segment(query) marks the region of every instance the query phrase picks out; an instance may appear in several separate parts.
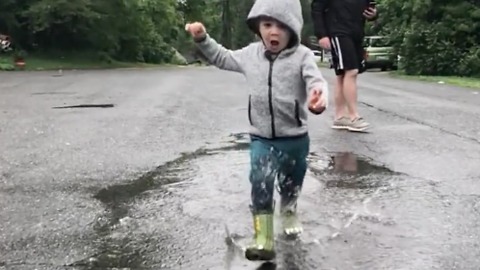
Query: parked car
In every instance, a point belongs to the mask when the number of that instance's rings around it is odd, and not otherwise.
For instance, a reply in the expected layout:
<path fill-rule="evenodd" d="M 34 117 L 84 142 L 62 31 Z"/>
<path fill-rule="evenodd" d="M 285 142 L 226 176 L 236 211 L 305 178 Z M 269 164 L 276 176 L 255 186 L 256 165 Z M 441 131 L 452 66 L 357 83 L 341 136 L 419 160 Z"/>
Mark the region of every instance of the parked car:
<path fill-rule="evenodd" d="M 311 49 L 312 53 L 316 62 L 319 63 L 319 62 L 328 63 L 328 67 L 331 68 L 333 68 L 330 51 L 324 50 L 319 50 Z"/>
<path fill-rule="evenodd" d="M 383 71 L 385 71 L 388 69 L 397 69 L 398 63 L 398 56 L 394 53 L 394 49 L 389 43 L 388 39 L 382 36 L 366 36 L 364 40 L 365 58 L 365 65 L 366 69 L 379 68 Z"/>
<path fill-rule="evenodd" d="M 316 62 L 320 62 L 322 59 L 322 52 L 317 50 L 311 50 L 314 56 L 314 58 Z"/>

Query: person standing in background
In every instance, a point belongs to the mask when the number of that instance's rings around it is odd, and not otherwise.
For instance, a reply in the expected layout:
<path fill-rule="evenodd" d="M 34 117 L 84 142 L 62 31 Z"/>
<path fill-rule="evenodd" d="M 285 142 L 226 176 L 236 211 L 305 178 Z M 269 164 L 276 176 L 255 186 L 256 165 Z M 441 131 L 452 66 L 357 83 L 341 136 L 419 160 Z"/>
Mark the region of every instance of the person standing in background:
<path fill-rule="evenodd" d="M 363 42 L 364 36 L 364 28 L 366 20 L 373 21 L 377 19 L 377 12 L 375 0 L 312 0 L 311 7 L 312 17 L 315 35 L 318 39 L 319 45 L 324 49 L 331 50 L 333 66 L 336 76 L 334 95 L 335 103 L 335 116 L 332 128 L 360 132 L 366 131 L 370 125 L 359 114 L 357 106 L 357 75 L 362 73 L 365 70 Z"/>

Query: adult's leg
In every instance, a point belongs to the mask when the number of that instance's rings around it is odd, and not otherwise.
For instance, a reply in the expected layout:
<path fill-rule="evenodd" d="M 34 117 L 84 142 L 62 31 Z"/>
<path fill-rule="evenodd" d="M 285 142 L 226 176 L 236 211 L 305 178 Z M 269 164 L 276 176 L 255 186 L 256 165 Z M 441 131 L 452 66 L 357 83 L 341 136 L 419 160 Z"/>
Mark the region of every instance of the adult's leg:
<path fill-rule="evenodd" d="M 343 92 L 344 90 L 344 82 L 345 74 L 341 74 L 336 76 L 334 92 L 335 104 L 335 119 L 339 119 L 348 115 L 348 110 L 346 100 Z"/>
<path fill-rule="evenodd" d="M 343 81 L 343 94 L 345 98 L 348 110 L 350 121 L 347 129 L 354 131 L 362 131 L 368 128 L 368 124 L 359 116 L 357 104 L 358 100 L 357 93 L 357 76 L 359 72 L 360 62 L 359 50 L 358 47 L 362 44 L 358 45 L 357 42 L 351 37 L 345 36 L 334 37 L 334 42 L 341 60 L 341 65 L 343 69 L 344 76 Z"/>
<path fill-rule="evenodd" d="M 338 37 L 332 37 L 330 40 L 331 44 L 332 52 L 331 50 L 333 67 L 335 71 L 336 77 L 334 91 L 335 113 L 334 120 L 332 128 L 337 129 L 347 129 L 349 122 L 347 118 L 348 114 L 347 105 L 343 91 L 344 87 L 344 70 L 343 55 L 340 48 L 337 44 Z"/>
<path fill-rule="evenodd" d="M 343 92 L 345 97 L 349 114 L 349 118 L 352 120 L 355 119 L 359 117 L 357 106 L 357 81 L 358 69 L 353 69 L 345 71 L 344 82 Z"/>
<path fill-rule="evenodd" d="M 358 71 L 356 77 L 355 82 L 356 88 L 355 86 L 354 102 L 351 103 L 355 106 L 355 114 L 350 116 L 352 120 L 351 124 L 349 125 L 348 130 L 352 131 L 361 132 L 366 131 L 370 126 L 370 124 L 364 120 L 362 116 L 359 114 L 357 105 L 358 103 L 358 90 L 357 83 L 358 75 L 365 71 L 365 51 L 363 47 L 363 40 L 360 38 L 354 38 L 353 41 L 356 53 L 356 62 Z"/>

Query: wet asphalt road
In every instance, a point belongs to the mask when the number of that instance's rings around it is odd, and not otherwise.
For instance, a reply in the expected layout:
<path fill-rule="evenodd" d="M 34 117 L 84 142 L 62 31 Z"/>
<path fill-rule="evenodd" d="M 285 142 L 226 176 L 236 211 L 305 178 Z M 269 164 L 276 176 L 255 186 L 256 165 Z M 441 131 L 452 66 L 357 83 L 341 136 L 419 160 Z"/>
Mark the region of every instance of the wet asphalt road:
<path fill-rule="evenodd" d="M 166 68 L 144 70 L 72 71 L 56 77 L 54 72 L 0 73 L 0 269 L 273 269 L 272 265 L 249 262 L 238 256 L 238 249 L 225 244 L 225 225 L 240 243 L 248 243 L 251 231 L 251 218 L 249 212 L 248 151 L 246 96 L 242 76 L 208 67 Z M 278 256 L 275 269 L 478 269 L 480 265 L 480 241 L 478 237 L 480 196 L 480 90 L 462 89 L 443 85 L 397 80 L 380 73 L 370 72 L 360 77 L 360 111 L 374 126 L 370 135 L 335 131 L 329 128 L 333 107 L 326 115 L 310 117 L 312 143 L 309 170 L 299 208 L 305 232 L 297 242 L 277 238 Z M 52 108 L 82 104 L 109 105 L 104 108 Z M 332 82 L 332 70 L 324 70 L 325 76 Z"/>

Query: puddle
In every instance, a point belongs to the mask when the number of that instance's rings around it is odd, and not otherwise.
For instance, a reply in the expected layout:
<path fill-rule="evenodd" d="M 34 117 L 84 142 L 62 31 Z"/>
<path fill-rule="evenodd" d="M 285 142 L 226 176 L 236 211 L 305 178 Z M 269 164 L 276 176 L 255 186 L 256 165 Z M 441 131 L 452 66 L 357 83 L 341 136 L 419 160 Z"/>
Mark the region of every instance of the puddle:
<path fill-rule="evenodd" d="M 332 173 L 342 173 L 359 176 L 363 176 L 373 174 L 393 174 L 394 172 L 388 168 L 382 165 L 375 164 L 373 160 L 358 155 L 350 152 L 341 152 L 330 155 L 330 161 L 329 163 Z"/>
<path fill-rule="evenodd" d="M 81 269 L 145 268 L 153 264 L 159 269 L 165 269 L 160 266 L 164 261 L 182 261 L 194 266 L 196 261 L 213 265 L 215 262 L 200 259 L 201 254 L 211 256 L 210 250 L 225 250 L 226 247 L 200 234 L 215 230 L 202 222 L 198 223 L 192 232 L 191 221 L 208 213 L 208 219 L 225 221 L 232 225 L 238 216 L 225 214 L 233 210 L 236 214 L 246 211 L 245 202 L 248 201 L 249 185 L 247 180 L 249 139 L 246 133 L 233 134 L 222 144 L 183 154 L 179 157 L 158 167 L 127 183 L 119 184 L 100 189 L 93 197 L 104 204 L 106 213 L 95 221 L 94 229 L 97 235 L 96 246 L 97 253 L 72 264 Z M 350 153 L 313 153 L 309 156 L 310 172 L 324 183 L 327 189 L 340 188 L 347 190 L 372 188 L 383 185 L 382 175 L 394 174 L 388 168 L 375 164 L 369 159 Z M 253 269 L 310 269 L 318 260 L 305 257 L 312 251 L 310 247 L 279 247 L 280 256 L 276 266 L 272 264 L 265 264 Z M 320 184 L 309 184 L 306 189 L 306 196 L 311 200 L 323 199 L 328 193 L 316 198 L 313 191 Z M 246 235 L 242 224 L 234 226 L 234 231 Z M 194 241 L 198 248 L 192 248 L 184 244 Z M 178 187 L 170 189 L 173 185 L 189 185 L 189 188 Z M 180 205 L 172 204 L 168 201 L 175 199 Z M 314 226 L 318 227 L 322 222 L 317 220 Z M 140 224 L 154 226 L 145 228 Z M 317 206 L 323 203 L 314 202 Z M 233 258 L 224 258 L 228 261 Z"/>
<path fill-rule="evenodd" d="M 128 183 L 109 186 L 98 191 L 94 196 L 94 198 L 104 203 L 109 213 L 108 217 L 97 223 L 96 228 L 101 235 L 108 234 L 110 229 L 119 222 L 120 219 L 128 215 L 128 204 L 135 198 L 145 192 L 160 189 L 166 185 L 188 180 L 188 176 L 182 173 L 186 171 L 186 166 L 188 161 L 211 153 L 204 149 L 200 149 L 191 153 L 183 154 L 176 159 L 166 163 L 146 173 L 135 180 Z"/>
<path fill-rule="evenodd" d="M 249 145 L 249 141 L 245 139 L 246 135 L 240 135 L 236 134 L 231 136 L 235 138 L 229 142 L 224 146 L 213 148 L 202 148 L 190 153 L 183 153 L 177 158 L 164 164 L 128 183 L 115 185 L 110 186 L 102 189 L 95 194 L 94 198 L 108 205 L 112 205 L 124 203 L 146 191 L 158 189 L 166 185 L 188 180 L 188 177 L 185 176 L 187 166 L 189 162 L 198 158 L 205 156 L 218 154 L 224 152 L 246 150 Z"/>
<path fill-rule="evenodd" d="M 380 164 L 377 164 L 372 160 L 366 157 L 350 152 L 339 152 L 337 153 L 330 153 L 324 157 L 314 154 L 311 155 L 310 162 L 310 170 L 321 179 L 324 180 L 327 188 L 360 189 L 368 189 L 377 188 L 386 185 L 382 176 L 391 176 L 397 174 L 397 173 Z"/>
<path fill-rule="evenodd" d="M 92 255 L 71 265 L 79 269 L 275 269 L 279 270 L 308 269 L 422 269 L 426 266 L 438 265 L 434 256 L 448 256 L 454 248 L 445 248 L 443 243 L 452 243 L 451 235 L 461 235 L 463 227 L 470 228 L 472 233 L 460 239 L 468 242 L 478 226 L 472 219 L 463 219 L 478 205 L 473 197 L 467 202 L 449 200 L 452 204 L 445 206 L 432 187 L 421 180 L 392 170 L 366 157 L 350 153 L 310 153 L 309 158 L 309 170 L 299 203 L 300 218 L 304 227 L 300 242 L 290 245 L 278 241 L 276 265 L 253 264 L 234 251 L 229 253 L 224 240 L 225 234 L 223 226 L 227 224 L 230 231 L 242 245 L 251 241 L 251 214 L 248 208 L 250 189 L 248 178 L 248 136 L 244 134 L 233 134 L 221 145 L 215 144 L 181 156 L 127 183 L 112 186 L 99 190 L 94 197 L 105 204 L 106 212 L 97 222 L 95 229 Z M 461 225 L 447 227 L 443 224 Z"/>
<path fill-rule="evenodd" d="M 340 174 L 356 176 L 363 176 L 373 174 L 395 174 L 395 172 L 383 165 L 379 164 L 367 157 L 358 155 L 351 152 L 336 152 L 332 153 L 328 153 L 322 154 L 314 153 L 310 153 L 309 162 L 310 169 L 315 173 L 319 173 Z"/>
<path fill-rule="evenodd" d="M 82 104 L 78 105 L 73 105 L 63 106 L 51 107 L 54 109 L 60 109 L 77 108 L 113 108 L 114 106 L 114 104 Z"/>
<path fill-rule="evenodd" d="M 275 241 L 276 258 L 274 262 L 265 262 L 254 268 L 249 267 L 244 269 L 254 269 L 258 270 L 262 269 L 291 270 L 318 269 L 318 264 L 311 258 L 307 258 L 312 247 L 312 243 L 304 243 L 306 242 L 298 239 L 285 238 L 280 235 L 279 234 Z M 227 250 L 225 258 L 226 266 L 225 270 L 238 269 L 234 267 L 235 263 L 233 262 L 238 262 L 245 261 L 244 255 L 244 251 L 240 251 L 239 249 L 251 243 L 251 238 L 240 240 L 243 236 L 231 234 L 232 240 L 236 242 L 227 243 Z"/>
<path fill-rule="evenodd" d="M 138 239 L 119 238 L 119 239 L 111 237 L 118 225 L 128 218 L 131 203 L 142 196 L 147 196 L 149 192 L 155 191 L 157 195 L 164 196 L 168 196 L 168 191 L 165 187 L 173 184 L 187 181 L 193 177 L 195 172 L 193 161 L 202 157 L 215 155 L 231 151 L 241 151 L 248 148 L 249 142 L 247 134 L 242 133 L 240 134 L 231 134 L 232 139 L 227 141 L 222 147 L 202 148 L 190 153 L 183 153 L 179 157 L 156 168 L 144 174 L 138 178 L 128 183 L 113 185 L 99 190 L 93 197 L 101 202 L 105 205 L 107 214 L 98 218 L 95 223 L 94 228 L 99 238 L 100 245 L 97 249 L 101 251 L 86 259 L 74 263 L 71 265 L 87 269 L 135 268 L 143 268 L 143 259 L 140 251 L 146 244 L 144 241 L 149 239 L 142 239 L 142 245 L 136 249 L 128 248 L 133 243 L 138 242 Z M 166 254 L 171 247 L 167 245 L 158 248 L 165 249 L 165 252 L 155 250 L 161 254 Z"/>
<path fill-rule="evenodd" d="M 124 269 L 134 269 L 143 268 L 144 264 L 142 259 L 142 255 L 140 250 L 132 250 L 128 245 L 131 241 L 131 239 L 125 238 L 116 244 L 108 244 L 112 242 L 106 242 L 102 245 L 110 245 L 101 247 L 105 252 L 99 253 L 84 260 L 78 261 L 67 266 L 73 267 L 77 267 L 85 269 L 115 269 L 119 268 Z"/>

